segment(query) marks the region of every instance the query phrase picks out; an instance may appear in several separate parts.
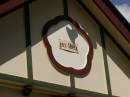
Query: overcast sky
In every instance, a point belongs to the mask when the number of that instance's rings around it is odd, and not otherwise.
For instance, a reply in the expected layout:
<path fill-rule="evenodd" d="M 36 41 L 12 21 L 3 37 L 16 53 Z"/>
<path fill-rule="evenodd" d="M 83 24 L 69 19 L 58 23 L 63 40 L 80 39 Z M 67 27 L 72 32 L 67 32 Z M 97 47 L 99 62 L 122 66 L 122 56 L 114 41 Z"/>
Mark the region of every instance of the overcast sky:
<path fill-rule="evenodd" d="M 130 24 L 130 0 L 111 0 L 112 2 L 122 14 L 128 21 Z"/>

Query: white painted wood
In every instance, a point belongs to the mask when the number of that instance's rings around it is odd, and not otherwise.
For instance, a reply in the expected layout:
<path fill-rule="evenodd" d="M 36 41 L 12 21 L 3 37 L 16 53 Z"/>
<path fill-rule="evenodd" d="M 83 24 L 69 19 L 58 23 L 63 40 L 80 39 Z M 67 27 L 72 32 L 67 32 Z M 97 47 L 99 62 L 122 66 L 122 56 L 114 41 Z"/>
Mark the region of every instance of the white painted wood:
<path fill-rule="evenodd" d="M 94 49 L 94 53 L 92 63 L 92 67 L 90 72 L 86 77 L 80 78 L 75 78 L 76 89 L 77 88 L 78 88 L 91 91 L 97 92 L 105 94 L 109 93 L 107 92 L 106 79 L 105 74 L 104 63 L 102 47 L 101 43 L 99 27 L 98 26 L 89 15 L 85 13 L 81 7 L 75 2 L 73 1 L 75 0 L 70 0 L 69 3 L 70 7 L 69 5 L 69 10 L 70 16 L 81 24 L 85 29 L 88 33 L 88 34 L 92 41 Z"/>
<path fill-rule="evenodd" d="M 73 25 L 66 21 L 61 21 L 63 22 L 59 22 L 56 26 L 51 28 L 52 29 L 49 29 L 47 38 L 48 38 L 50 46 L 51 44 L 52 49 L 52 53 L 57 62 L 63 66 L 64 67 L 71 67 L 78 70 L 83 69 L 84 69 L 87 63 L 87 56 L 89 51 L 89 47 L 88 43 L 85 39 L 83 35 L 79 32 L 77 30 Z M 78 53 L 73 53 L 73 52 L 60 49 L 59 44 L 60 46 L 59 40 L 64 40 L 69 42 L 67 43 L 75 44 L 77 45 Z M 58 27 L 61 25 L 65 25 L 60 28 Z M 69 35 L 74 35 L 72 36 Z M 55 30 L 56 29 L 58 30 Z M 68 31 L 69 30 L 71 31 Z M 76 37 L 73 37 L 74 36 Z"/>
<path fill-rule="evenodd" d="M 56 84 L 67 86 L 70 86 L 70 80 L 69 76 L 64 75 L 60 73 L 54 68 L 52 63 L 50 61 L 47 54 L 47 50 L 44 44 L 43 43 L 42 36 L 41 38 L 42 33 L 42 29 L 44 25 L 48 20 L 52 19 L 56 16 L 63 14 L 62 1 L 60 0 L 38 0 L 31 4 L 30 3 L 31 23 L 31 31 L 32 37 L 31 35 L 32 41 L 32 54 L 33 72 L 33 78 L 36 80 L 43 81 Z"/>

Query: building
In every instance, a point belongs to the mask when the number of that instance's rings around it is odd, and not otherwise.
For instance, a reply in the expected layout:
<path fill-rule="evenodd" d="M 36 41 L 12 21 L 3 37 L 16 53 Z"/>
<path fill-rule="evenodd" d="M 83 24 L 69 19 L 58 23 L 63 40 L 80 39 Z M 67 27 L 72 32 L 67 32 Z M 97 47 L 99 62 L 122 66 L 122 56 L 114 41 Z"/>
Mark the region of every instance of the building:
<path fill-rule="evenodd" d="M 26 96 L 31 97 L 87 97 L 130 97 L 130 64 L 130 25 L 117 10 L 111 3 L 109 0 L 0 0 L 0 17 L 1 15 L 0 24 L 0 67 L 0 97 L 22 97 Z"/>

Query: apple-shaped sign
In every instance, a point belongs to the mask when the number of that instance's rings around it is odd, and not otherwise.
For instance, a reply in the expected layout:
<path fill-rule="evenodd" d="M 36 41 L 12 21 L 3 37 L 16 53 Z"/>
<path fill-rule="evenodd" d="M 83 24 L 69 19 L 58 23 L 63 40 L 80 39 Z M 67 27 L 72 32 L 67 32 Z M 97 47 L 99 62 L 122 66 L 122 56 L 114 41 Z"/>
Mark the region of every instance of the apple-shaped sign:
<path fill-rule="evenodd" d="M 48 55 L 53 64 L 54 67 L 59 71 L 63 73 L 70 74 L 74 74 L 78 76 L 86 75 L 90 72 L 92 59 L 93 55 L 93 46 L 91 41 L 86 31 L 75 21 L 72 18 L 63 16 L 57 16 L 57 17 L 52 20 L 51 20 L 45 24 L 45 25 L 43 28 L 43 39 L 45 46 L 46 46 Z"/>

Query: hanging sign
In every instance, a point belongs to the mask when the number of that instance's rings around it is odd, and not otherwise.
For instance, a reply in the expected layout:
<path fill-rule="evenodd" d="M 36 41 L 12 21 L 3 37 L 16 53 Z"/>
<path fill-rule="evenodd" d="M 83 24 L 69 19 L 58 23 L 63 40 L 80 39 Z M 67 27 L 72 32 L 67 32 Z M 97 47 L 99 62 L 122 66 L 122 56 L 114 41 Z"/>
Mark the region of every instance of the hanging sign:
<path fill-rule="evenodd" d="M 92 60 L 93 54 L 93 48 L 92 43 L 89 37 L 88 38 L 88 33 L 75 21 L 72 18 L 63 16 L 58 16 L 52 20 L 48 21 L 43 28 L 43 40 L 47 49 L 47 52 L 49 57 L 52 62 L 54 67 L 59 71 L 66 74 L 74 74 L 77 76 L 87 75 L 90 72 Z"/>
<path fill-rule="evenodd" d="M 30 1 L 32 0 L 0 0 L 0 16 L 1 16 L 13 10 L 21 5 Z"/>

